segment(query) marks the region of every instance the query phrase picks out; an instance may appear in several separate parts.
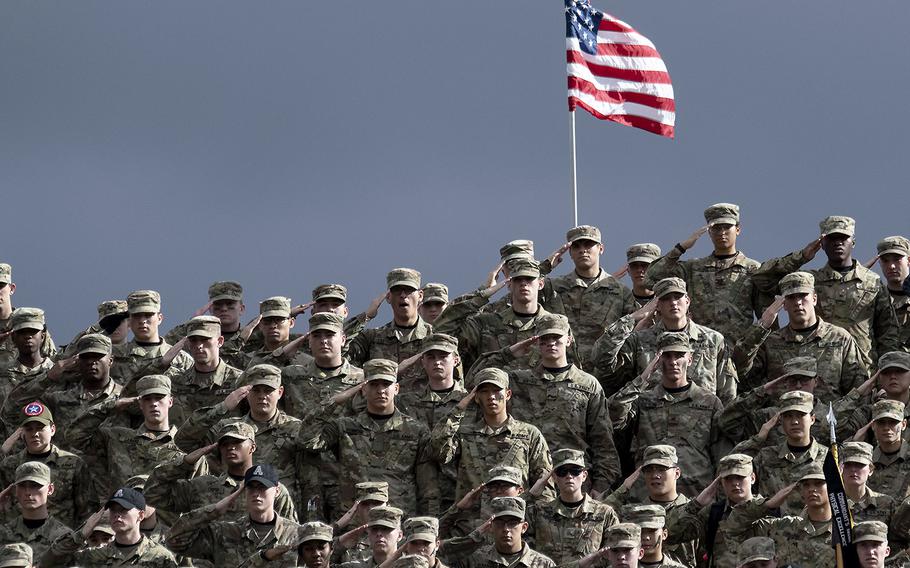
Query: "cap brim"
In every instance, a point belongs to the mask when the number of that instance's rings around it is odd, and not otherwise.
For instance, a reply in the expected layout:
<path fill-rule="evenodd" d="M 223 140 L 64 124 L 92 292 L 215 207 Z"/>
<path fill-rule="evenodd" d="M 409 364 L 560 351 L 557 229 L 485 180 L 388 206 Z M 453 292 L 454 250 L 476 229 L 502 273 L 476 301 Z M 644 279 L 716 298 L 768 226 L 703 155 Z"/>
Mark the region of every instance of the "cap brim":
<path fill-rule="evenodd" d="M 853 543 L 868 541 L 881 542 L 887 542 L 887 538 L 876 535 L 870 534 L 868 535 L 863 535 L 858 537 L 854 537 L 852 540 Z"/>
<path fill-rule="evenodd" d="M 138 395 L 140 398 L 146 396 L 154 394 L 169 395 L 173 393 L 171 391 L 162 387 L 156 387 L 148 389 L 138 392 Z"/>
<path fill-rule="evenodd" d="M 707 223 L 709 227 L 719 224 L 728 224 L 735 225 L 740 221 L 733 217 L 726 216 L 724 217 L 719 217 L 710 221 Z"/>
<path fill-rule="evenodd" d="M 50 484 L 50 480 L 42 478 L 35 476 L 26 476 L 16 480 L 14 483 L 17 484 L 24 482 L 29 481 L 40 484 L 42 486 Z"/>
<path fill-rule="evenodd" d="M 496 482 L 503 482 L 520 487 L 521 483 L 511 478 L 503 476 L 496 476 L 487 480 L 485 484 L 490 484 Z"/>
<path fill-rule="evenodd" d="M 904 417 L 896 414 L 888 412 L 889 413 L 882 413 L 877 415 L 873 417 L 873 421 L 888 418 L 886 419 L 891 419 L 895 420 L 900 421 L 904 420 Z"/>
<path fill-rule="evenodd" d="M 640 546 L 640 542 L 633 540 L 621 540 L 616 542 L 611 543 L 606 547 L 611 549 L 614 548 L 635 548 Z"/>
<path fill-rule="evenodd" d="M 368 382 L 380 380 L 396 383 L 398 381 L 397 376 L 390 375 L 386 374 L 380 374 L 378 375 L 373 375 L 365 379 L 365 382 Z"/>
<path fill-rule="evenodd" d="M 906 371 L 910 371 L 910 365 L 901 364 L 901 363 L 890 362 L 885 366 L 879 369 L 883 371 L 891 368 L 895 368 L 900 369 Z"/>
<path fill-rule="evenodd" d="M 396 286 L 405 286 L 413 289 L 417 291 L 420 287 L 419 283 L 412 280 L 398 280 L 392 282 L 388 284 L 388 289 L 391 289 Z"/>
<path fill-rule="evenodd" d="M 553 468 L 554 470 L 567 465 L 571 465 L 583 468 L 587 468 L 585 464 L 573 459 L 568 459 L 555 464 L 554 464 Z"/>
<path fill-rule="evenodd" d="M 477 383 L 477 389 L 479 389 L 482 385 L 486 384 L 490 384 L 495 386 L 501 389 L 509 389 L 508 385 L 504 385 L 495 379 L 487 379 Z"/>
<path fill-rule="evenodd" d="M 801 405 L 792 405 L 783 407 L 779 410 L 780 414 L 790 411 L 797 411 L 806 414 L 811 414 L 814 409 Z"/>
<path fill-rule="evenodd" d="M 23 426 L 30 422 L 37 422 L 42 424 L 47 425 L 53 424 L 53 421 L 47 418 L 41 417 L 26 417 L 21 423 L 22 427 Z"/>
<path fill-rule="evenodd" d="M 187 337 L 193 337 L 216 338 L 221 336 L 221 334 L 215 331 L 203 330 L 194 330 L 187 333 Z"/>
<path fill-rule="evenodd" d="M 209 298 L 211 302 L 215 302 L 225 300 L 242 301 L 242 297 L 240 296 L 228 294 L 220 294 Z"/>
<path fill-rule="evenodd" d="M 655 296 L 659 299 L 663 298 L 665 296 L 670 294 L 675 293 L 687 294 L 687 290 L 675 286 L 664 291 L 660 294 Z"/>
<path fill-rule="evenodd" d="M 114 530 L 108 525 L 97 525 L 93 528 L 92 532 L 101 532 L 112 535 L 116 534 Z"/>
<path fill-rule="evenodd" d="M 859 463 L 865 465 L 872 465 L 873 463 L 872 459 L 864 457 L 858 456 L 852 456 L 848 458 L 843 458 L 844 463 Z"/>
<path fill-rule="evenodd" d="M 338 333 L 343 333 L 343 328 L 327 323 L 322 324 L 318 324 L 310 327 L 309 331 L 311 332 L 319 330 L 327 330 L 332 331 Z"/>
<path fill-rule="evenodd" d="M 426 348 L 421 351 L 421 354 L 424 354 L 430 351 L 440 351 L 448 353 L 453 353 L 457 351 L 457 349 L 455 346 L 443 344 L 432 344 Z"/>
<path fill-rule="evenodd" d="M 30 329 L 38 331 L 44 330 L 45 324 L 34 320 L 19 322 L 10 328 L 10 331 L 18 331 L 24 329 Z"/>
<path fill-rule="evenodd" d="M 781 376 L 780 378 L 782 378 L 799 375 L 797 376 L 813 377 L 811 378 L 817 377 L 817 372 L 814 373 L 807 370 L 801 369 L 796 369 Z"/>
<path fill-rule="evenodd" d="M 627 263 L 631 264 L 632 263 L 638 262 L 653 263 L 658 257 L 637 256 L 627 259 Z"/>
<path fill-rule="evenodd" d="M 77 352 L 78 356 L 89 353 L 101 354 L 102 355 L 107 355 L 111 354 L 111 351 L 100 347 L 96 347 L 92 346 L 94 347 L 89 347 Z"/>
<path fill-rule="evenodd" d="M 118 504 L 119 505 L 126 509 L 138 509 L 138 507 L 133 503 L 125 499 L 119 498 L 113 498 L 108 500 L 105 504 L 105 509 L 109 508 L 112 503 Z"/>
<path fill-rule="evenodd" d="M 568 240 L 569 244 L 581 240 L 586 240 L 594 242 L 598 244 L 602 244 L 602 240 L 589 235 L 579 235 Z"/>
<path fill-rule="evenodd" d="M 408 536 L 406 540 L 408 543 L 416 540 L 420 540 L 430 542 L 434 542 L 438 540 L 438 536 L 431 533 L 415 533 Z"/>
<path fill-rule="evenodd" d="M 894 254 L 904 256 L 910 255 L 910 252 L 900 249 L 887 249 L 878 253 L 880 256 L 888 254 Z"/>
<path fill-rule="evenodd" d="M 510 272 L 510 278 L 523 277 L 536 278 L 540 278 L 540 274 L 538 271 L 526 270 L 519 270 L 514 272 Z"/>
<path fill-rule="evenodd" d="M 273 317 L 277 317 L 290 318 L 290 311 L 276 310 L 270 310 L 260 314 L 261 318 Z"/>
<path fill-rule="evenodd" d="M 331 543 L 333 540 L 333 538 L 316 535 L 309 535 L 298 540 L 299 544 L 303 544 L 309 542 L 317 541 L 322 542 L 327 542 Z"/>
<path fill-rule="evenodd" d="M 750 563 L 750 562 L 761 561 L 768 561 L 773 560 L 774 557 L 766 554 L 757 554 L 759 555 L 754 555 L 742 560 L 737 564 L 737 568 L 741 568 Z M 856 542 L 855 540 L 852 542 Z"/>
<path fill-rule="evenodd" d="M 826 479 L 823 473 L 812 473 L 814 474 L 809 474 L 800 478 L 799 482 L 812 480 L 819 481 L 825 481 Z"/>
<path fill-rule="evenodd" d="M 142 304 L 134 306 L 128 308 L 128 312 L 130 315 L 140 313 L 160 313 L 160 305 L 148 304 Z"/>
<path fill-rule="evenodd" d="M 669 346 L 662 348 L 661 352 L 671 352 L 688 353 L 692 353 L 693 351 L 690 347 L 677 346 Z"/>
<path fill-rule="evenodd" d="M 513 253 L 500 258 L 502 262 L 507 262 L 511 260 L 521 258 L 530 259 L 534 257 L 529 253 Z"/>
<path fill-rule="evenodd" d="M 269 488 L 273 487 L 277 487 L 278 483 L 266 478 L 262 476 L 251 476 L 250 479 L 246 480 L 245 484 L 250 484 L 248 483 L 256 482 L 260 483 L 266 487 Z"/>
<path fill-rule="evenodd" d="M 221 435 L 218 439 L 219 444 L 223 440 L 227 438 L 242 441 L 250 440 L 251 439 L 240 434 L 232 433 L 228 433 Z"/>
<path fill-rule="evenodd" d="M 369 494 L 365 495 L 359 499 L 359 502 L 372 501 L 383 503 L 388 503 L 388 497 L 384 495 L 376 493 L 372 493 L 374 494 Z"/>
<path fill-rule="evenodd" d="M 429 303 L 448 303 L 448 298 L 443 298 L 438 296 L 434 296 L 426 297 L 421 301 L 421 305 Z"/>
<path fill-rule="evenodd" d="M 394 521 L 384 520 L 378 520 L 368 523 L 369 527 L 379 526 L 388 528 L 393 529 L 397 529 L 400 525 Z"/>
<path fill-rule="evenodd" d="M 524 520 L 524 516 L 521 511 L 513 510 L 505 510 L 507 511 L 502 511 L 493 515 L 494 519 L 498 518 L 509 517 L 516 518 L 523 521 Z"/>
<path fill-rule="evenodd" d="M 549 329 L 544 329 L 536 331 L 536 335 L 541 336 L 552 335 L 556 335 L 563 336 L 568 335 L 568 331 L 564 329 L 554 328 L 547 328 Z"/>
<path fill-rule="evenodd" d="M 662 521 L 643 521 L 636 524 L 643 529 L 660 529 L 665 527 L 666 523 Z"/>
<path fill-rule="evenodd" d="M 336 299 L 346 303 L 346 297 L 339 295 L 341 294 L 330 293 L 326 293 L 313 298 L 313 302 L 316 302 L 328 299 Z"/>
<path fill-rule="evenodd" d="M 262 385 L 271 387 L 276 389 L 281 386 L 280 380 L 268 380 L 259 378 L 261 379 L 254 379 L 245 383 L 249 386 L 255 386 Z"/>
<path fill-rule="evenodd" d="M 671 468 L 678 467 L 678 464 L 671 461 L 667 459 L 651 459 L 653 460 L 644 461 L 641 466 L 644 467 L 651 465 L 658 465 Z"/>
<path fill-rule="evenodd" d="M 815 287 L 803 286 L 796 286 L 798 287 L 789 288 L 785 291 L 781 290 L 782 296 L 787 296 L 795 294 L 815 293 Z"/>
<path fill-rule="evenodd" d="M 744 467 L 735 467 L 722 471 L 724 472 L 719 473 L 719 477 L 725 477 L 729 476 L 734 475 L 745 477 L 750 476 L 753 472 L 752 468 Z"/>
<path fill-rule="evenodd" d="M 821 235 L 823 237 L 834 234 L 841 234 L 849 237 L 853 237 L 855 234 L 855 232 L 848 232 L 844 230 L 838 229 L 826 232 L 822 232 Z"/>

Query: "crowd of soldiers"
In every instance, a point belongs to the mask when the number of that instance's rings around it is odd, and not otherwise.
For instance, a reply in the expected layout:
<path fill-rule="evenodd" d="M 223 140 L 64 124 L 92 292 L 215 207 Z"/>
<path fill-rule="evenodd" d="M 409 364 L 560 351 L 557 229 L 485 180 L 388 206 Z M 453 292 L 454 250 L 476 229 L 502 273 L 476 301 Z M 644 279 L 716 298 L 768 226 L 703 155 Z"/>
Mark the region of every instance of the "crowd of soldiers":
<path fill-rule="evenodd" d="M 875 258 L 864 265 L 853 258 L 855 222 L 847 216 L 823 218 L 819 237 L 791 254 L 759 263 L 735 246 L 741 230 L 739 207 L 722 202 L 705 210 L 705 225 L 664 253 L 655 243 L 629 246 L 626 266 L 614 275 L 602 270 L 602 232 L 590 225 L 570 228 L 565 244 L 539 263 L 530 240 L 514 240 L 500 248 L 501 261 L 478 289 L 451 300 L 445 284 L 422 283 L 419 271 L 401 267 L 388 272 L 385 294 L 351 317 L 343 284 L 319 285 L 304 305 L 279 296 L 259 301 L 259 313 L 246 324 L 242 285 L 226 280 L 210 285 L 206 307 L 164 335 L 161 296 L 145 289 L 98 305 L 98 319 L 64 346 L 56 346 L 41 308 L 15 307 L 12 266 L 0 263 L 0 566 L 290 566 L 363 568 L 736 567 L 835 567 L 830 506 L 822 465 L 835 437 L 861 567 L 910 566 L 910 446 L 904 446 L 910 409 L 910 241 L 897 235 L 880 240 Z M 709 257 L 682 259 L 706 232 L 714 247 Z M 391 306 L 392 321 L 370 327 L 384 302 Z M 820 250 L 827 256 L 821 269 L 803 270 Z M 565 275 L 554 275 L 566 255 L 574 266 Z M 870 269 L 878 262 L 885 282 Z"/>

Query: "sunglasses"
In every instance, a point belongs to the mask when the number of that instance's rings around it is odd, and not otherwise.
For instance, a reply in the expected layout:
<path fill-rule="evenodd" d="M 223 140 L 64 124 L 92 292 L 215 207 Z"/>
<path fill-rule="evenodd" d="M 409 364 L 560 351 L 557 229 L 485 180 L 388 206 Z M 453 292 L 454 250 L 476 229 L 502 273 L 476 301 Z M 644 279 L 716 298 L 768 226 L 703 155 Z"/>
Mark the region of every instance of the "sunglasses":
<path fill-rule="evenodd" d="M 579 477 L 584 471 L 584 469 L 580 467 L 561 467 L 555 470 L 555 475 L 558 477 L 565 477 L 569 475 L 575 477 Z"/>

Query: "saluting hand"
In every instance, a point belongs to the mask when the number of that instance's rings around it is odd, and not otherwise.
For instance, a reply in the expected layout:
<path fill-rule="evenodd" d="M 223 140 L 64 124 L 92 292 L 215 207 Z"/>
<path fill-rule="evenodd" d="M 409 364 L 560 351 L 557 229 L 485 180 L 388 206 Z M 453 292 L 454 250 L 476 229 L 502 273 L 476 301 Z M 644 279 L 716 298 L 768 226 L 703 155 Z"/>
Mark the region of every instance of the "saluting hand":
<path fill-rule="evenodd" d="M 210 301 L 202 307 L 198 309 L 194 312 L 194 317 L 198 317 L 204 315 L 210 311 L 214 302 Z"/>
<path fill-rule="evenodd" d="M 86 521 L 84 526 L 82 530 L 82 534 L 85 539 L 88 539 L 91 535 L 95 528 L 100 522 L 106 510 L 104 507 L 91 515 Z"/>
<path fill-rule="evenodd" d="M 774 301 L 764 310 L 759 320 L 759 325 L 766 330 L 770 330 L 775 321 L 777 320 L 779 313 L 783 307 L 784 301 L 784 296 L 776 296 Z"/>
<path fill-rule="evenodd" d="M 617 279 L 621 278 L 627 274 L 628 274 L 629 268 L 628 262 L 621 267 L 616 272 L 612 273 L 612 276 Z"/>
<path fill-rule="evenodd" d="M 241 339 L 245 342 L 249 339 L 253 332 L 259 324 L 263 316 L 259 315 L 254 318 L 240 331 Z"/>
<path fill-rule="evenodd" d="M 367 530 L 368 526 L 367 524 L 363 524 L 343 534 L 339 538 L 339 544 L 344 548 L 350 549 L 357 544 L 361 537 Z"/>
<path fill-rule="evenodd" d="M 198 448 L 185 455 L 183 461 L 188 465 L 192 465 L 197 463 L 202 458 L 218 447 L 218 442 L 217 442 Z"/>
<path fill-rule="evenodd" d="M 366 311 L 366 316 L 369 320 L 373 319 L 377 316 L 378 312 L 384 301 L 390 300 L 390 292 L 386 291 L 381 294 L 373 299 L 370 303 Z"/>
<path fill-rule="evenodd" d="M 476 395 L 477 390 L 477 386 L 475 385 L 470 392 L 465 395 L 456 405 L 460 410 L 466 410 L 474 400 Z"/>
<path fill-rule="evenodd" d="M 50 381 L 55 381 L 61 378 L 65 372 L 67 372 L 75 368 L 78 362 L 78 356 L 74 354 L 74 356 L 56 361 L 50 370 L 48 370 L 47 376 Z"/>
<path fill-rule="evenodd" d="M 510 351 L 514 356 L 519 357 L 527 356 L 532 350 L 539 338 L 539 336 L 535 335 L 520 341 L 510 346 Z"/>
<path fill-rule="evenodd" d="M 686 250 L 691 249 L 696 243 L 699 238 L 705 234 L 708 230 L 708 226 L 706 225 L 701 227 L 696 230 L 684 241 L 680 242 L 680 246 Z"/>
<path fill-rule="evenodd" d="M 567 242 L 549 256 L 548 259 L 551 265 L 551 269 L 555 269 L 562 261 L 563 256 L 569 249 L 572 244 Z"/>
<path fill-rule="evenodd" d="M 456 508 L 460 510 L 465 510 L 473 508 L 476 505 L 480 498 L 485 485 L 481 484 L 467 492 L 456 504 Z"/>
<path fill-rule="evenodd" d="M 809 261 L 813 259 L 818 251 L 821 249 L 822 237 L 818 237 L 807 244 L 802 250 L 802 255 L 805 261 Z"/>
<path fill-rule="evenodd" d="M 20 426 L 8 437 L 0 447 L 0 451 L 5 455 L 9 454 L 20 440 L 22 439 L 23 434 L 23 430 L 21 426 Z"/>
<path fill-rule="evenodd" d="M 244 385 L 239 387 L 227 395 L 224 400 L 223 403 L 225 407 L 228 411 L 233 411 L 248 394 L 252 389 L 252 385 Z"/>
<path fill-rule="evenodd" d="M 780 412 L 777 412 L 768 420 L 762 425 L 759 431 L 756 435 L 757 439 L 762 442 L 766 441 L 771 431 L 779 422 L 781 414 Z"/>

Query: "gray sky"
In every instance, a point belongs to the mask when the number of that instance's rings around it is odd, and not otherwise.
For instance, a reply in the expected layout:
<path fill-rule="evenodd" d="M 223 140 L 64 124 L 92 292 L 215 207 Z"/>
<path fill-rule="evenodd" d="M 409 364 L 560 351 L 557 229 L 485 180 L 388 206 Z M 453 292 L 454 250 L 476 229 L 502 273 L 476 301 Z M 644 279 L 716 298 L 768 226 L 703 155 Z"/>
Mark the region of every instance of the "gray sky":
<path fill-rule="evenodd" d="M 563 13 L 562 2 L 466 1 L 447 3 L 401 0 L 389 2 L 82 1 L 73 2 L 12 1 L 0 3 L 0 181 L 4 198 L 2 260 L 14 265 L 15 305 L 46 308 L 51 329 L 61 342 L 94 320 L 96 303 L 145 287 L 163 292 L 166 329 L 206 302 L 206 286 L 215 279 L 237 279 L 245 285 L 249 316 L 263 297 L 283 293 L 302 303 L 318 283 L 336 281 L 349 285 L 352 310 L 361 310 L 384 286 L 384 274 L 394 266 L 415 266 L 427 280 L 447 282 L 454 295 L 476 286 L 498 259 L 498 246 L 512 238 L 532 238 L 541 258 L 560 245 L 571 223 Z M 858 258 L 866 261 L 880 237 L 908 231 L 906 199 L 908 147 L 903 99 L 910 86 L 909 3 L 904 0 L 803 2 L 594 2 L 653 40 L 667 63 L 677 95 L 677 139 L 672 141 L 578 113 L 580 222 L 599 225 L 606 239 L 605 268 L 620 267 L 627 244 L 653 240 L 666 250 L 702 224 L 702 210 L 715 201 L 733 201 L 743 206 L 742 250 L 760 261 L 801 247 L 818 233 L 818 221 L 827 214 L 850 214 L 858 219 Z M 711 251 L 706 237 L 692 252 L 701 256 Z"/>

